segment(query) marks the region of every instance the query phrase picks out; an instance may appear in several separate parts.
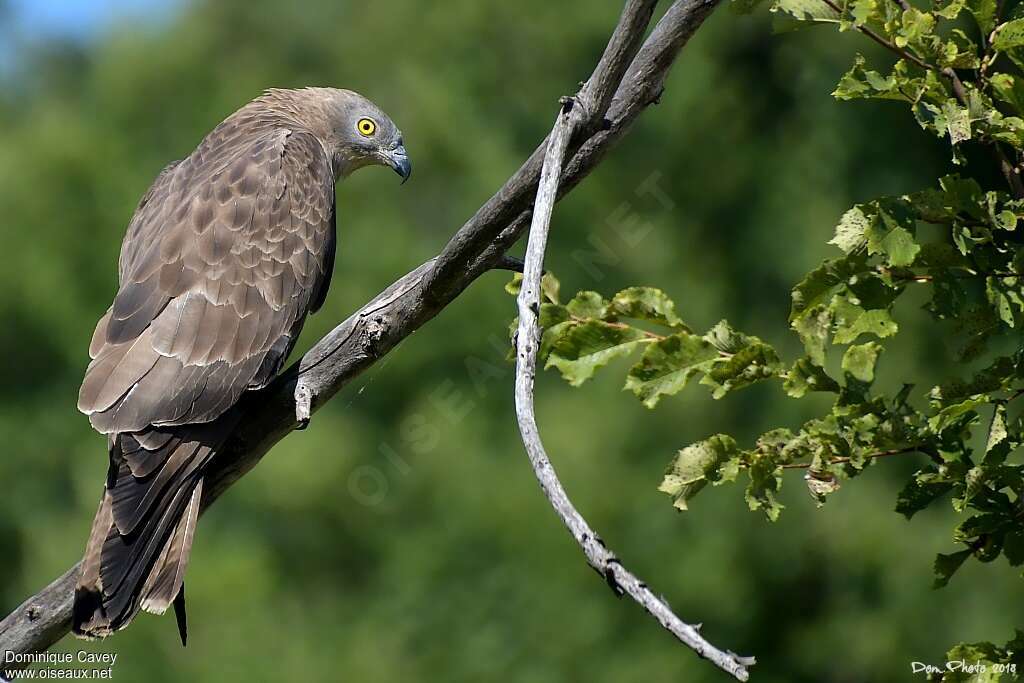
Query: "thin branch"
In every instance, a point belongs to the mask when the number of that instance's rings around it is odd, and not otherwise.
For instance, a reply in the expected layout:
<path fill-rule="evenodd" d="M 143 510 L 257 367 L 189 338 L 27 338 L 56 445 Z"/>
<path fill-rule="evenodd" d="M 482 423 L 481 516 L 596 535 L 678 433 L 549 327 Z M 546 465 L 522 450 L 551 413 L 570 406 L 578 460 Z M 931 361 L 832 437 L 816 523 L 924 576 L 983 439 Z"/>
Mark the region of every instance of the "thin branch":
<path fill-rule="evenodd" d="M 953 272 L 947 273 L 948 277 L 955 279 L 991 278 L 998 279 L 1004 279 L 1024 277 L 1024 274 L 1012 272 Z M 924 274 L 913 274 L 889 273 L 895 280 L 914 282 L 931 282 L 936 279 L 936 275 Z"/>
<path fill-rule="evenodd" d="M 865 460 L 869 460 L 894 456 L 896 455 L 919 452 L 922 447 L 918 445 L 901 448 L 870 453 L 860 457 Z M 806 469 L 811 467 L 813 463 L 789 463 L 779 466 L 784 469 Z M 830 460 L 827 465 L 841 464 L 850 462 L 853 458 L 844 456 Z"/>
<path fill-rule="evenodd" d="M 211 463 L 205 479 L 202 505 L 204 510 L 250 469 L 278 442 L 302 424 L 296 419 L 296 389 L 302 397 L 308 389 L 310 415 L 320 408 L 345 385 L 375 363 L 454 300 L 469 285 L 498 262 L 526 228 L 543 158 L 531 156 L 506 184 L 463 225 L 439 255 L 406 274 L 322 338 L 305 355 L 265 389 L 246 396 L 224 419 L 240 419 L 232 436 Z M 558 192 L 560 197 L 587 176 L 629 129 L 638 116 L 658 99 L 668 73 L 685 43 L 721 0 L 675 0 L 627 67 L 608 108 L 588 138 L 586 125 L 581 129 L 582 141 L 569 144 L 572 156 L 565 168 Z M 72 595 L 79 571 L 77 564 L 0 621 L 0 651 L 25 653 L 43 651 L 69 632 Z M 629 17 L 646 3 L 629 2 L 623 14 Z M 604 72 L 597 69 L 590 79 L 608 82 Z M 621 58 L 605 64 L 607 70 L 620 69 Z M 616 48 L 614 54 L 629 54 L 629 49 Z M 633 37 L 619 42 L 625 46 L 632 44 Z M 625 25 L 635 27 L 637 22 L 627 18 Z M 615 32 L 633 30 L 620 25 Z"/>
<path fill-rule="evenodd" d="M 1013 164 L 1007 156 L 1002 146 L 997 142 L 993 142 L 992 145 L 1001 171 L 1008 183 L 1015 198 L 1019 199 L 1024 197 L 1024 180 L 1021 179 L 1019 167 Z"/>
<path fill-rule="evenodd" d="M 512 272 L 521 273 L 523 272 L 524 263 L 521 259 L 506 255 L 501 258 L 493 267 L 497 270 L 504 270 Z"/>
<path fill-rule="evenodd" d="M 540 486 L 554 509 L 583 551 L 588 562 L 609 584 L 618 595 L 626 593 L 660 622 L 662 626 L 697 653 L 742 682 L 748 679 L 747 667 L 755 661 L 718 650 L 701 636 L 697 629 L 683 622 L 666 603 L 620 563 L 570 501 L 542 445 L 535 417 L 533 397 L 534 378 L 541 332 L 538 321 L 544 256 L 565 153 L 576 124 L 573 99 L 566 99 L 549 137 L 530 228 L 522 285 L 518 300 L 519 323 L 516 337 L 517 357 L 515 391 L 516 414 L 522 439 Z"/>

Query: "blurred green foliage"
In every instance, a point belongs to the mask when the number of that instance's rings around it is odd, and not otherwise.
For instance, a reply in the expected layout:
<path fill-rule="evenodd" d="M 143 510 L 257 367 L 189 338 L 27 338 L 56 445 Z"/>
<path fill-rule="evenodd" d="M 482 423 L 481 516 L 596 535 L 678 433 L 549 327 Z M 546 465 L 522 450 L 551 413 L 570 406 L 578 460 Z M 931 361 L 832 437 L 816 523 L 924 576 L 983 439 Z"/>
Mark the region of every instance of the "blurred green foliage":
<path fill-rule="evenodd" d="M 619 3 L 455 0 L 449 3 L 210 0 L 192 3 L 165 25 L 115 24 L 87 45 L 48 41 L 20 46 L 17 65 L 0 85 L 0 202 L 6 266 L 0 273 L 4 375 L 0 396 L 5 514 L 0 517 L 0 598 L 9 609 L 79 559 L 106 469 L 104 442 L 74 409 L 89 337 L 114 292 L 119 241 L 137 199 L 166 162 L 186 154 L 219 120 L 268 86 L 332 85 L 356 89 L 379 103 L 402 126 L 417 175 L 401 189 L 386 170 L 360 172 L 339 186 L 340 249 L 328 304 L 307 325 L 300 350 L 399 275 L 429 257 L 521 161 L 548 129 L 559 98 L 588 75 L 618 14 Z M 720 673 L 679 646 L 632 603 L 614 600 L 550 512 L 521 451 L 512 414 L 506 331 L 515 306 L 501 290 L 505 275 L 485 276 L 448 309 L 319 411 L 308 431 L 291 436 L 201 519 L 189 573 L 190 645 L 180 649 L 171 619 L 146 617 L 102 644 L 63 640 L 59 648 L 119 651 L 114 679 L 130 681 L 336 680 L 521 681 L 723 680 Z M 828 408 L 827 398 L 788 401 L 775 387 L 758 385 L 717 402 L 696 391 L 667 399 L 655 413 L 624 396 L 613 373 L 598 374 L 586 391 L 575 391 L 549 373 L 538 378 L 538 412 L 549 450 L 578 506 L 627 563 L 718 645 L 758 656 L 757 681 L 903 681 L 913 660 L 941 664 L 950 642 L 1004 641 L 1021 622 L 1022 583 L 1007 563 L 967 564 L 940 593 L 928 587 L 933 554 L 955 548 L 949 529 L 964 518 L 947 507 L 924 510 L 910 523 L 891 511 L 898 491 L 916 464 L 897 457 L 871 469 L 822 509 L 797 485 L 778 493 L 787 510 L 775 525 L 714 494 L 680 517 L 651 486 L 664 470 L 666 453 L 720 431 L 747 443 L 779 424 L 794 428 Z M 926 137 L 901 106 L 857 102 L 837 106 L 830 94 L 856 48 L 884 61 L 856 36 L 813 31 L 773 36 L 769 16 L 739 17 L 722 8 L 686 47 L 661 100 L 599 169 L 557 208 L 548 261 L 568 291 L 657 284 L 676 302 L 680 317 L 702 330 L 724 317 L 792 359 L 803 351 L 787 327 L 791 285 L 829 254 L 832 228 L 851 204 L 925 188 L 951 169 L 947 147 Z M 907 293 L 899 330 L 879 364 L 878 375 L 941 375 L 956 352 Z M 989 187 L 1000 181 L 985 156 L 974 173 Z"/>

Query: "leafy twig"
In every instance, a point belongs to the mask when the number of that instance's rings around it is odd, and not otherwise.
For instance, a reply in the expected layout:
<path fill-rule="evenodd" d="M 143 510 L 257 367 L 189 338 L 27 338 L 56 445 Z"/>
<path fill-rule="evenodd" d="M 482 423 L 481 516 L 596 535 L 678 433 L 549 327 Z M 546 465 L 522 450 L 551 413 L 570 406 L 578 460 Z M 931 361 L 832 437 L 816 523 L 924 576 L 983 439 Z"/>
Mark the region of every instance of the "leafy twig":
<path fill-rule="evenodd" d="M 877 459 L 920 451 L 921 447 L 920 444 L 899 449 L 886 450 L 867 454 L 861 457 L 865 460 Z M 806 469 L 811 467 L 813 463 L 788 463 L 779 466 L 784 469 Z M 848 463 L 854 458 L 843 456 L 831 460 L 826 464 L 831 465 Z"/>

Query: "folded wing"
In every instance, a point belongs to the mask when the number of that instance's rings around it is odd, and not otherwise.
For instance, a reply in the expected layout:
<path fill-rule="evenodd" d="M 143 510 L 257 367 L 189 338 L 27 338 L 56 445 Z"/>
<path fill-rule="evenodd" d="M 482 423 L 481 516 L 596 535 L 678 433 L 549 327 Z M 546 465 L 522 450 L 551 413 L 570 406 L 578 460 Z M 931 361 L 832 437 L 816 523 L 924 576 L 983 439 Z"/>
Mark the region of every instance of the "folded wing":
<path fill-rule="evenodd" d="M 230 130 L 199 148 L 191 157 L 165 170 L 142 202 L 126 236 L 121 259 L 121 284 L 111 307 L 96 328 L 90 350 L 92 359 L 80 392 L 79 407 L 102 433 L 138 432 L 149 426 L 164 426 L 211 421 L 236 402 L 244 390 L 265 385 L 280 368 L 309 310 L 320 301 L 329 280 L 334 244 L 334 189 L 330 165 L 318 141 L 309 133 L 270 126 L 243 134 Z"/>

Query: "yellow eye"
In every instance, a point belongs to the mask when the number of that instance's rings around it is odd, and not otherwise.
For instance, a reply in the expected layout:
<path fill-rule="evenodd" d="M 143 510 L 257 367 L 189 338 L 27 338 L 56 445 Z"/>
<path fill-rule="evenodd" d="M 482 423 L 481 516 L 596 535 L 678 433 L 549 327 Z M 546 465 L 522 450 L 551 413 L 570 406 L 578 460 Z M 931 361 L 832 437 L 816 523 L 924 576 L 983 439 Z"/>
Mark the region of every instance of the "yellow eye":
<path fill-rule="evenodd" d="M 375 122 L 369 118 L 361 118 L 357 123 L 357 130 L 362 135 L 368 137 L 374 134 L 377 127 Z"/>

